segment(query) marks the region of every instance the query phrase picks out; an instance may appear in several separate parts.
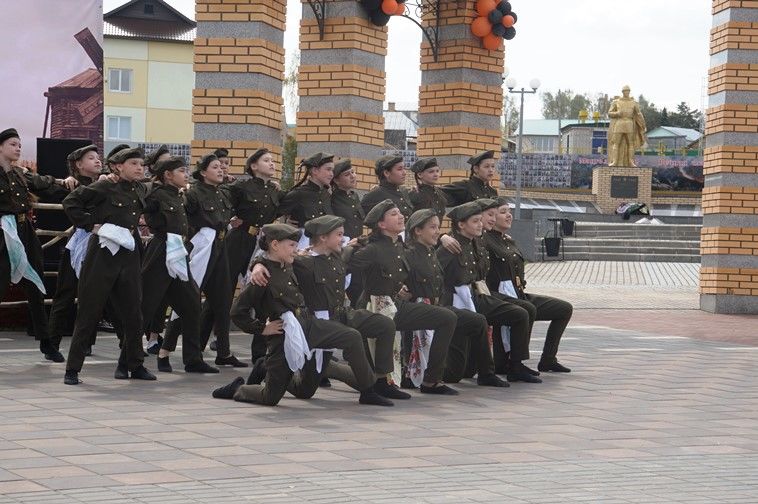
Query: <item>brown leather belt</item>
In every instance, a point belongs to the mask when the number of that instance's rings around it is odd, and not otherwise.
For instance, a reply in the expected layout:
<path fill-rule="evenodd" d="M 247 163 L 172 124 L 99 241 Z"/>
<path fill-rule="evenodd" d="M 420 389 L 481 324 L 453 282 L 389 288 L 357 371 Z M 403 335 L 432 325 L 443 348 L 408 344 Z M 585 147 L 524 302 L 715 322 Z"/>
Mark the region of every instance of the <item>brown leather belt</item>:
<path fill-rule="evenodd" d="M 26 222 L 27 217 L 26 214 L 15 214 L 16 220 L 18 224 L 22 224 Z"/>

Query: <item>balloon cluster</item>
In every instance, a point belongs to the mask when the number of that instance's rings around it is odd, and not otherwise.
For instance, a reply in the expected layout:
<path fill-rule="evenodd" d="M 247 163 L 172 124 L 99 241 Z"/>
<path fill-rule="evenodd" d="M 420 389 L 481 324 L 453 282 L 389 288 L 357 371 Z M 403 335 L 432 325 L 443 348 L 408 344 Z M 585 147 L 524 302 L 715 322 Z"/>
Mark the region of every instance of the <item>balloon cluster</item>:
<path fill-rule="evenodd" d="M 363 6 L 373 24 L 379 26 L 385 26 L 393 15 L 404 15 L 406 6 L 405 7 L 406 0 L 360 0 L 361 5 Z"/>
<path fill-rule="evenodd" d="M 478 15 L 471 24 L 471 30 L 474 35 L 481 38 L 483 46 L 490 50 L 495 50 L 500 47 L 501 39 L 510 40 L 514 38 L 516 34 L 516 30 L 513 26 L 517 21 L 517 15 L 512 10 L 510 2 L 506 0 L 477 0 L 476 9 Z"/>

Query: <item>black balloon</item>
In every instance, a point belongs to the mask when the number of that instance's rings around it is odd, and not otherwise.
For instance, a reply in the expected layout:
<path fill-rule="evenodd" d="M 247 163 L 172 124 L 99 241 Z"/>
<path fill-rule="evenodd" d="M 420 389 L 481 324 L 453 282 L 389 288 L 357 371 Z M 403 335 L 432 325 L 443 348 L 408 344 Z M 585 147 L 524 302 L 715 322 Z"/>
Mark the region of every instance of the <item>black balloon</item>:
<path fill-rule="evenodd" d="M 494 25 L 500 24 L 503 18 L 503 14 L 497 9 L 495 9 L 490 12 L 488 16 L 488 20 Z"/>
<path fill-rule="evenodd" d="M 502 37 L 506 40 L 512 40 L 516 35 L 516 30 L 514 27 L 510 27 L 505 29 L 505 33 Z"/>
<path fill-rule="evenodd" d="M 512 8 L 510 2 L 504 0 L 500 2 L 497 6 L 497 10 L 501 12 L 504 16 L 510 13 Z"/>
<path fill-rule="evenodd" d="M 492 33 L 500 37 L 504 37 L 505 34 L 507 29 L 504 25 L 501 24 L 497 24 L 492 27 Z"/>
<path fill-rule="evenodd" d="M 370 15 L 370 19 L 372 23 L 378 26 L 386 26 L 390 20 L 390 15 L 385 14 L 381 9 L 375 12 Z"/>
<path fill-rule="evenodd" d="M 515 12 L 512 11 L 508 14 L 511 15 L 513 18 L 514 20 L 514 24 L 518 19 L 518 17 Z"/>

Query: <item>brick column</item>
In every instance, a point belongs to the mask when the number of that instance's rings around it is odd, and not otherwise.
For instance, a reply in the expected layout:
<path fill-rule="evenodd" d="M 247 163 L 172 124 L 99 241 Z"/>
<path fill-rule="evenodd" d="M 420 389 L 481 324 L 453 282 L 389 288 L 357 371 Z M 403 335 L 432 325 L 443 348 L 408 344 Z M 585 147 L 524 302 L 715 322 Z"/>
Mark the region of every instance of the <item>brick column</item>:
<path fill-rule="evenodd" d="M 383 102 L 385 93 L 385 59 L 387 47 L 387 28 L 372 25 L 359 3 L 354 0 L 336 0 L 326 2 L 326 15 L 323 41 L 320 37 L 317 21 L 311 8 L 306 2 L 302 4 L 303 14 L 300 30 L 300 46 L 301 54 L 298 85 L 300 103 L 297 120 L 298 159 L 319 151 L 329 152 L 341 158 L 350 157 L 358 175 L 358 189 L 367 189 L 376 183 L 374 164 L 384 144 Z"/>
<path fill-rule="evenodd" d="M 701 310 L 718 313 L 758 313 L 758 43 L 758 2 L 743 0 L 713 0 L 713 28 L 711 32 L 711 66 L 709 76 L 709 106 L 706 125 L 706 145 L 704 161 L 705 184 L 702 205 L 704 215 L 701 246 L 702 264 L 700 283 Z"/>
<path fill-rule="evenodd" d="M 285 22 L 286 0 L 236 0 L 230 3 L 219 0 L 196 0 L 197 36 L 195 42 L 193 107 L 194 139 L 192 143 L 192 160 L 216 148 L 228 148 L 232 159 L 231 173 L 242 173 L 245 159 L 256 149 L 267 146 L 273 153 L 278 165 L 281 161 L 282 143 L 281 132 L 283 117 L 282 83 L 285 64 L 283 41 Z"/>
<path fill-rule="evenodd" d="M 476 14 L 474 0 L 462 0 L 454 2 L 440 2 L 439 51 L 438 60 L 434 60 L 432 49 L 427 40 L 423 38 L 421 52 L 421 65 L 422 75 L 419 102 L 418 156 L 435 156 L 444 170 L 443 183 L 458 180 L 468 174 L 469 166 L 466 161 L 472 154 L 487 150 L 496 150 L 498 159 L 501 150 L 502 83 L 502 73 L 504 65 L 504 50 L 490 51 L 482 47 L 480 41 L 471 34 L 470 25 Z"/>

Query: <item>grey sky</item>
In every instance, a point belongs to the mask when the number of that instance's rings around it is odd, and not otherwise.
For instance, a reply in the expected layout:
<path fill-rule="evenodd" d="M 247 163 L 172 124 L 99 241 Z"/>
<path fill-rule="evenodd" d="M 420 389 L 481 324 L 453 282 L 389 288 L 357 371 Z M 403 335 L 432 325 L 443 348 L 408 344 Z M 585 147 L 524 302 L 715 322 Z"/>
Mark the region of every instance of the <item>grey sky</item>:
<path fill-rule="evenodd" d="M 533 76 L 542 80 L 542 90 L 570 89 L 579 92 L 618 94 L 623 84 L 629 84 L 635 96 L 643 94 L 659 106 L 674 107 L 683 100 L 693 108 L 702 108 L 703 80 L 707 77 L 711 0 L 511 0 L 512 6 L 519 16 L 516 39 L 506 43 L 506 64 L 512 76 L 525 86 Z M 386 65 L 387 75 L 387 101 L 416 106 L 420 81 L 419 60 L 420 30 L 408 19 L 394 18 L 389 23 L 389 45 Z M 303 6 L 299 0 L 288 0 L 288 17 L 285 47 L 289 55 L 298 46 L 298 24 Z M 169 0 L 171 4 L 187 16 L 194 18 L 194 0 Z M 528 96 L 525 117 L 541 118 L 540 99 Z M 125 0 L 103 0 L 106 11 L 123 4 Z"/>

